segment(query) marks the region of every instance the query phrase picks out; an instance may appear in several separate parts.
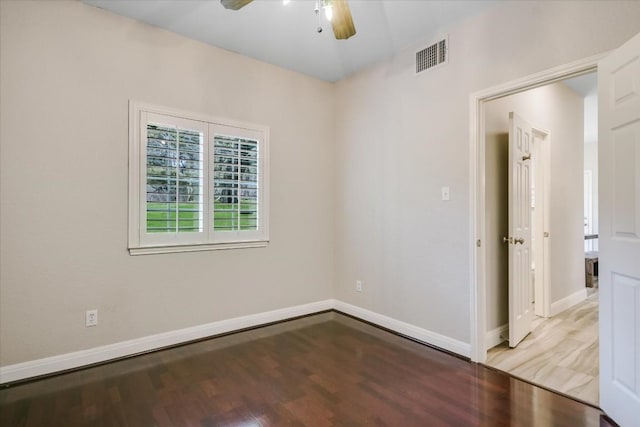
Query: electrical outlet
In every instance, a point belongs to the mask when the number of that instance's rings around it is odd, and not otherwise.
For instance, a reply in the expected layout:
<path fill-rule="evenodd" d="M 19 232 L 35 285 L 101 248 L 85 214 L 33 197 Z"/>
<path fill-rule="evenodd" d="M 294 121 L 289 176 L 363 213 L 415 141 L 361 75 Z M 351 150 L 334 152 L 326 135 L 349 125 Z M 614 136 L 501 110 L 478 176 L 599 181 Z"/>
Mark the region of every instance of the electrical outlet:
<path fill-rule="evenodd" d="M 356 282 L 356 291 L 358 292 L 362 292 L 363 288 L 362 281 L 358 280 Z"/>
<path fill-rule="evenodd" d="M 86 311 L 85 322 L 85 326 L 88 327 L 97 326 L 98 322 L 98 311 L 99 310 L 96 309 L 92 310 L 88 310 Z"/>

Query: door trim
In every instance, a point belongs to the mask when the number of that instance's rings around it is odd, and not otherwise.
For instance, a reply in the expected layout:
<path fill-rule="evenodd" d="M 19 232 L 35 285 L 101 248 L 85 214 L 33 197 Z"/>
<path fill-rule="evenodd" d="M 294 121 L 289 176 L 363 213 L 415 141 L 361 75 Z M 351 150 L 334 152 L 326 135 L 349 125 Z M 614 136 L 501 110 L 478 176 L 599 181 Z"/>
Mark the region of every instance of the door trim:
<path fill-rule="evenodd" d="M 549 223 L 550 219 L 550 152 L 551 136 L 549 131 L 533 127 L 534 144 L 535 205 L 534 226 L 535 233 L 533 253 L 535 265 L 534 284 L 535 315 L 542 317 L 549 317 L 550 309 L 550 252 L 549 245 L 550 237 L 548 233 L 550 229 Z"/>
<path fill-rule="evenodd" d="M 469 166 L 470 174 L 470 232 L 469 245 L 471 265 L 470 272 L 470 337 L 471 361 L 482 363 L 486 362 L 487 350 L 485 341 L 486 327 L 486 252 L 484 243 L 486 238 L 485 211 L 485 103 L 491 100 L 500 98 L 569 78 L 595 71 L 599 60 L 606 56 L 607 52 L 566 64 L 470 94 L 470 162 Z"/>

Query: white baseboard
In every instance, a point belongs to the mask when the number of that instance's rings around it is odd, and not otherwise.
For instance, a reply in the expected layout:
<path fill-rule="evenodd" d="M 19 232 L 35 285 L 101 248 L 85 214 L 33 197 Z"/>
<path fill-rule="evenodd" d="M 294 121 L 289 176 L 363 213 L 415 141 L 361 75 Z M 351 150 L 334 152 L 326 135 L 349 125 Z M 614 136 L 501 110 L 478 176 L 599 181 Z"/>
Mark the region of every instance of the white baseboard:
<path fill-rule="evenodd" d="M 0 367 L 0 384 L 26 379 L 128 356 L 177 344 L 278 321 L 332 309 L 334 305 L 334 300 L 326 300 L 317 302 L 245 316 L 210 323 L 112 344 L 17 364 Z"/>
<path fill-rule="evenodd" d="M 347 303 L 340 301 L 336 301 L 334 309 L 372 323 L 417 340 L 446 350 L 466 357 L 470 357 L 470 344 L 412 325 Z"/>
<path fill-rule="evenodd" d="M 584 288 L 566 297 L 551 304 L 550 309 L 550 316 L 552 317 L 573 306 L 583 301 L 587 298 L 587 290 L 588 289 Z"/>
<path fill-rule="evenodd" d="M 507 323 L 499 327 L 487 332 L 485 336 L 485 344 L 487 349 L 490 349 L 500 344 L 505 341 L 508 341 L 509 337 L 508 338 L 509 328 Z"/>
<path fill-rule="evenodd" d="M 334 309 L 420 341 L 466 357 L 470 357 L 470 344 L 352 305 L 339 301 L 330 299 L 322 301 L 230 319 L 125 341 L 93 348 L 21 363 L 0 367 L 0 384 L 12 382 L 49 374 L 129 356 L 195 340 L 301 316 Z"/>

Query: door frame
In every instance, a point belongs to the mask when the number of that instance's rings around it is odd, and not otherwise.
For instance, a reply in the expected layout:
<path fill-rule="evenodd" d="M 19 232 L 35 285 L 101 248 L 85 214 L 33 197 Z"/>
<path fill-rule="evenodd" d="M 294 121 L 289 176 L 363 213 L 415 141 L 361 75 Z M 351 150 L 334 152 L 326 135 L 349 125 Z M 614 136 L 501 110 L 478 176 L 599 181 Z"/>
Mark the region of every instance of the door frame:
<path fill-rule="evenodd" d="M 534 298 L 535 304 L 534 315 L 542 317 L 550 317 L 550 250 L 549 246 L 550 202 L 550 150 L 551 139 L 550 132 L 533 127 L 533 140 L 534 160 L 533 166 L 535 186 L 535 211 L 533 220 L 535 233 L 533 251 L 533 257 L 535 265 L 534 280 Z"/>
<path fill-rule="evenodd" d="M 594 216 L 593 203 L 593 170 L 584 170 L 584 202 L 585 206 L 584 207 L 587 214 L 584 218 L 588 220 L 588 229 L 584 231 L 586 236 L 588 234 L 590 235 L 594 234 L 593 229 Z M 593 240 L 585 240 L 585 252 L 593 251 Z M 589 187 L 587 192 L 587 186 Z"/>
<path fill-rule="evenodd" d="M 566 64 L 470 94 L 470 165 L 470 213 L 470 258 L 471 262 L 470 275 L 470 357 L 473 362 L 484 363 L 487 357 L 486 338 L 486 317 L 487 313 L 486 300 L 486 234 L 485 214 L 486 210 L 485 189 L 485 103 L 489 101 L 560 81 L 569 78 L 596 71 L 599 60 L 606 56 L 608 51 L 600 54 Z"/>

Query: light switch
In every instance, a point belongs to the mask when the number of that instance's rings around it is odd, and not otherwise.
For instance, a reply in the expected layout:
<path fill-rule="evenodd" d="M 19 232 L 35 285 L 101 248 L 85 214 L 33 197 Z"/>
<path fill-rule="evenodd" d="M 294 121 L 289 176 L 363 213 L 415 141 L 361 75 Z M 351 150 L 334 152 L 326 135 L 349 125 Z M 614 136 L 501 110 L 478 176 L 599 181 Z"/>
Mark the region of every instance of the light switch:
<path fill-rule="evenodd" d="M 442 200 L 445 201 L 449 201 L 450 199 L 450 188 L 448 187 L 443 187 L 441 188 Z"/>

